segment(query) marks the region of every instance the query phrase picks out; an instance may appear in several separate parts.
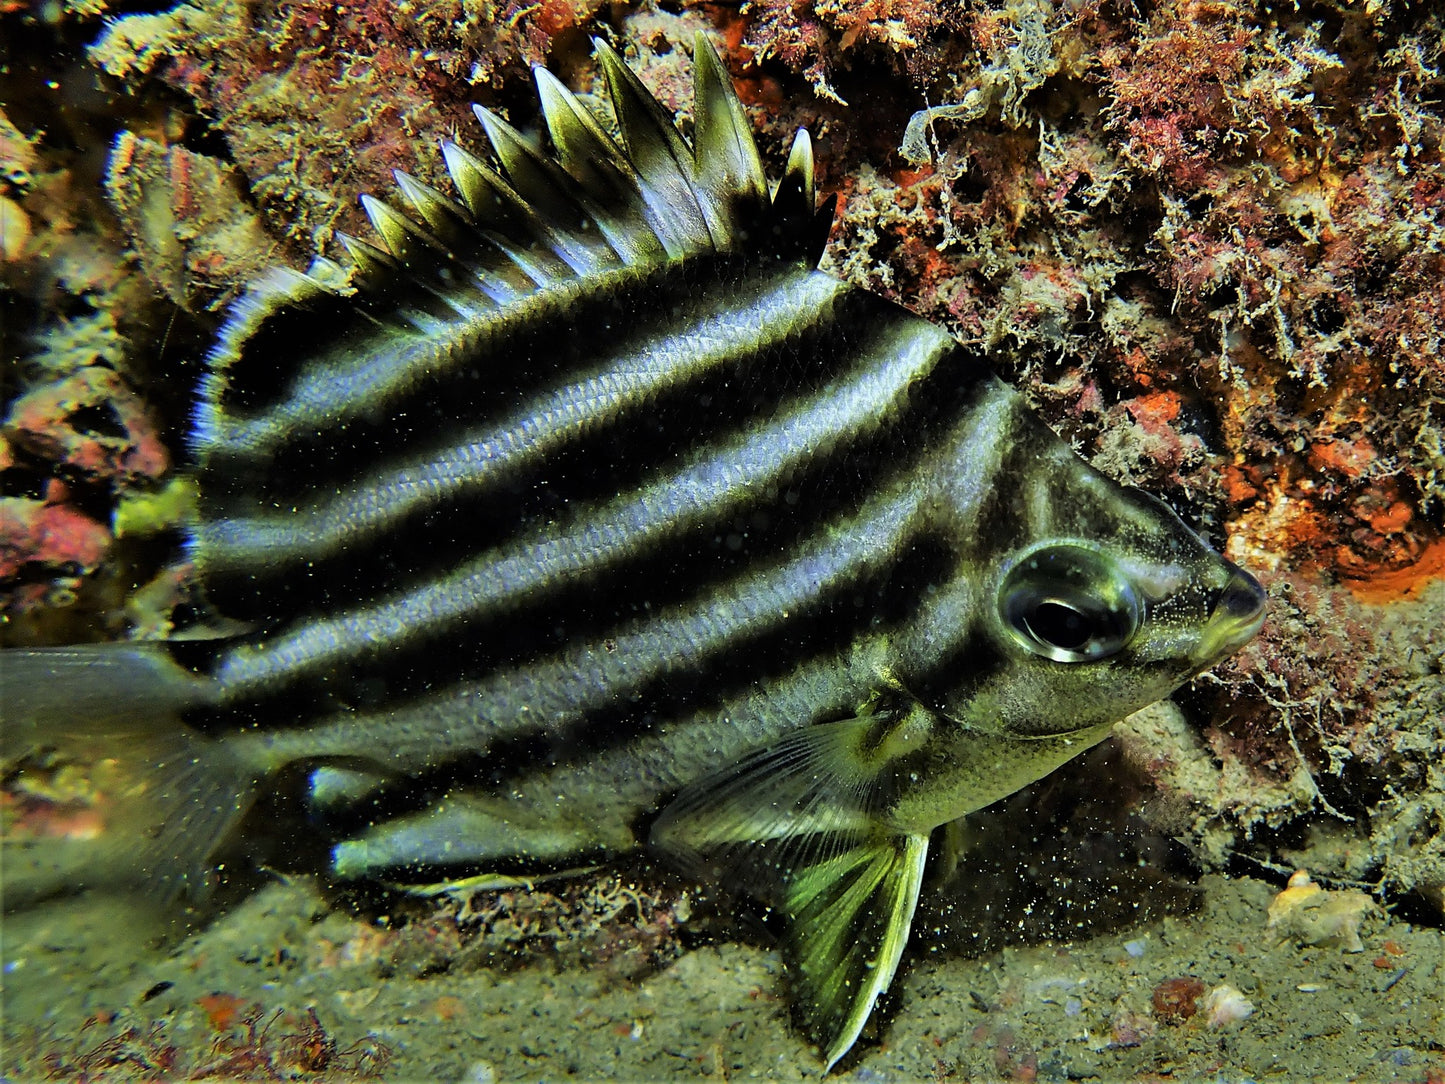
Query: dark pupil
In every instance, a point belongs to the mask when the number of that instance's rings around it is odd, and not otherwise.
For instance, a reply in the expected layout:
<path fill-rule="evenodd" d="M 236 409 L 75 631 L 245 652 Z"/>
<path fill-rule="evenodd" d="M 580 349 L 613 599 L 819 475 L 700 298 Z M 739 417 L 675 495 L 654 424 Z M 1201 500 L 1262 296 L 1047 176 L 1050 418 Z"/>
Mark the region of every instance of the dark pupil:
<path fill-rule="evenodd" d="M 1030 629 L 1037 638 L 1056 647 L 1067 650 L 1079 650 L 1090 640 L 1092 633 L 1090 623 L 1084 615 L 1067 605 L 1046 600 L 1038 605 L 1029 623 Z"/>

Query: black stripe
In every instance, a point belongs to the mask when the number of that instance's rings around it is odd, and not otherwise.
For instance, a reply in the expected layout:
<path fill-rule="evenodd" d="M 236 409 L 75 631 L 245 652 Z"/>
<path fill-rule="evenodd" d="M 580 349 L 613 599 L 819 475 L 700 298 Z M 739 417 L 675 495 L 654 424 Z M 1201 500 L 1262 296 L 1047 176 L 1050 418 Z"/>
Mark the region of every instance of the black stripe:
<path fill-rule="evenodd" d="M 382 651 L 375 633 L 368 633 L 365 657 L 348 648 L 336 656 L 344 672 L 353 665 L 373 689 L 385 682 L 387 697 L 410 695 L 459 674 L 473 676 L 556 649 L 562 642 L 607 635 L 617 624 L 649 611 L 653 612 L 738 575 L 752 563 L 776 559 L 831 522 L 847 520 L 874 492 L 908 485 L 934 434 L 954 420 L 947 394 L 952 390 L 956 402 L 962 388 L 956 370 L 922 379 L 887 426 L 862 438 L 848 433 L 841 451 L 806 464 L 802 472 L 778 488 L 747 487 L 743 499 L 719 522 L 710 516 L 640 547 L 623 521 L 614 532 L 626 547 L 601 561 L 586 553 L 575 578 L 557 578 L 556 560 L 534 544 L 517 551 L 512 572 L 494 556 L 478 561 L 489 582 L 514 586 L 544 572 L 549 578 L 509 607 L 480 606 L 469 616 L 439 624 L 425 635 L 411 618 L 405 627 L 409 642 L 394 643 Z M 296 628 L 330 650 L 341 630 L 301 623 Z M 565 527 L 536 539 L 543 546 L 562 542 L 561 556 L 577 529 Z M 289 650 L 290 632 L 277 630 L 265 647 L 273 656 Z M 296 673 L 289 663 L 268 680 L 276 691 Z M 765 454 L 774 432 L 766 431 L 756 439 Z M 457 595 L 450 590 L 437 593 L 443 604 Z"/>
<path fill-rule="evenodd" d="M 892 561 L 878 570 L 861 570 L 858 576 L 816 596 L 784 626 L 734 640 L 703 667 L 671 672 L 639 688 L 627 702 L 598 707 L 552 737 L 553 761 L 583 763 L 595 752 L 625 745 L 655 725 L 696 715 L 718 714 L 753 688 L 780 684 L 803 665 L 841 663 L 855 641 L 862 637 L 886 637 L 909 620 L 920 600 L 946 578 L 953 562 L 949 543 L 925 531 L 910 535 Z M 835 703 L 815 702 L 809 715 L 786 721 L 792 727 L 851 716 L 860 705 L 850 700 L 857 692 L 840 683 L 843 693 Z"/>
<path fill-rule="evenodd" d="M 854 640 L 861 634 L 884 635 L 907 620 L 919 599 L 946 574 L 952 559 L 946 541 L 924 534 L 913 537 L 892 563 L 816 597 L 784 627 L 770 629 L 758 636 L 736 638 L 703 665 L 665 673 L 629 692 L 583 708 L 558 724 L 506 727 L 493 742 L 458 752 L 433 768 L 423 770 L 366 806 L 366 821 L 375 825 L 386 817 L 422 808 L 454 787 L 502 794 L 549 776 L 584 771 L 600 757 L 616 756 L 635 741 L 649 742 L 657 728 L 692 718 L 719 718 L 745 711 L 743 705 L 756 688 L 781 687 L 801 668 L 841 671 Z M 810 698 L 806 711 L 794 717 L 764 721 L 737 718 L 730 727 L 733 745 L 707 748 L 702 754 L 717 767 L 759 742 L 762 726 L 782 730 L 851 715 L 858 707 L 846 682 L 835 685 L 833 700 Z M 658 762 L 652 773 L 634 782 L 654 798 L 673 786 L 667 766 Z"/>
<path fill-rule="evenodd" d="M 218 414 L 203 424 L 195 439 L 202 466 L 229 473 L 262 463 L 261 478 L 273 484 L 294 473 L 299 491 L 321 466 L 347 478 L 358 453 L 366 465 L 378 447 L 392 456 L 429 444 L 438 426 L 458 417 L 481 420 L 495 418 L 570 373 L 586 371 L 597 358 L 623 353 L 638 338 L 720 312 L 730 297 L 783 277 L 734 258 L 707 254 L 657 268 L 620 272 L 533 296 L 509 310 L 469 321 L 454 315 L 445 334 L 402 333 L 355 314 L 318 332 L 308 318 L 309 339 L 273 341 L 260 337 L 247 342 L 213 397 Z M 257 426 L 273 433 L 247 436 Z M 295 411 L 305 424 L 285 420 Z M 252 448 L 252 439 L 262 439 L 263 449 Z M 412 352 L 409 363 L 394 355 Z"/>
<path fill-rule="evenodd" d="M 858 323 L 868 295 L 847 290 L 833 319 L 799 326 L 770 349 L 722 356 L 702 378 L 665 379 L 643 400 L 619 417 L 564 435 L 562 446 L 543 456 L 521 456 L 486 471 L 482 482 L 377 528 L 330 561 L 312 556 L 297 576 L 279 552 L 268 552 L 231 570 L 208 563 L 206 527 L 197 532 L 194 550 L 216 605 L 238 616 L 276 615 L 311 605 L 322 608 L 344 605 L 348 595 L 363 599 L 415 574 L 452 563 L 552 519 L 575 502 L 627 490 L 644 473 L 677 458 L 711 434 L 729 431 L 772 410 L 791 388 L 821 385 L 838 365 L 847 362 L 846 329 Z M 305 440 L 281 457 L 299 456 L 307 466 L 292 470 L 277 462 L 260 468 L 218 455 L 202 474 L 203 514 L 209 524 L 257 514 L 302 516 L 356 479 L 388 471 L 411 455 L 401 437 L 348 451 L 349 476 L 329 472 L 324 461 L 306 457 L 312 451 Z M 433 427 L 443 448 L 456 445 L 461 426 L 452 420 Z M 493 419 L 474 422 L 471 431 L 494 441 Z M 464 417 L 465 403 L 460 396 L 446 402 Z M 586 414 L 587 406 L 562 402 L 562 408 Z M 495 404 L 515 397 L 512 391 L 497 391 Z M 541 393 L 537 410 L 557 404 Z M 438 406 L 420 404 L 411 413 L 438 411 Z M 513 404 L 502 413 L 527 417 Z M 723 295 L 725 281 L 712 284 Z"/>

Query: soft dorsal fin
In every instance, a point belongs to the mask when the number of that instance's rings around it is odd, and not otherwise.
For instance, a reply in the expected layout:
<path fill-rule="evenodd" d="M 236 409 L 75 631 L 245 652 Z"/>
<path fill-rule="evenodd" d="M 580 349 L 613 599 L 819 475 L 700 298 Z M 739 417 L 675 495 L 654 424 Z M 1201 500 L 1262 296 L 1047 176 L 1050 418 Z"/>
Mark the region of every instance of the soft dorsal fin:
<path fill-rule="evenodd" d="M 397 175 L 397 205 L 367 194 L 361 201 L 377 235 L 375 243 L 342 236 L 353 266 L 347 283 L 330 274 L 276 273 L 259 280 L 234 308 L 211 353 L 192 435 L 193 450 L 202 462 L 216 452 L 265 459 L 282 429 L 264 433 L 233 409 L 254 381 L 246 362 L 255 359 L 268 387 L 277 385 L 276 360 L 309 343 L 310 369 L 344 385 L 347 372 L 382 373 L 397 387 L 419 379 L 437 356 L 458 356 L 448 345 L 483 340 L 488 328 L 560 291 L 574 290 L 594 276 L 643 270 L 712 251 L 747 261 L 818 262 L 833 218 L 833 201 L 815 207 L 812 152 L 806 133 L 800 130 L 776 195 L 770 195 L 750 125 L 721 60 L 708 39 L 699 33 L 694 51 L 695 137 L 691 143 L 615 51 L 599 40 L 595 46 L 621 134 L 620 146 L 567 88 L 541 68 L 534 75 L 550 148 L 540 148 L 486 108 L 476 108 L 491 151 L 484 159 L 448 141 L 441 148 L 455 195 L 437 191 L 406 175 Z M 350 408 L 318 383 L 316 402 L 296 401 L 296 416 L 314 424 Z M 328 328 L 324 341 L 312 342 L 321 324 Z"/>

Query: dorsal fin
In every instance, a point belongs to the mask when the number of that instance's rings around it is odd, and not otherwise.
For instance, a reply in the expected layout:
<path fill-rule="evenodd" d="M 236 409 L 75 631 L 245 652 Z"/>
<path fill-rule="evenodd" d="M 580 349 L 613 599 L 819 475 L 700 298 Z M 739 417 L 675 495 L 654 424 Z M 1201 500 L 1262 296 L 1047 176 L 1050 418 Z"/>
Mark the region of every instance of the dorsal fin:
<path fill-rule="evenodd" d="M 761 160 L 744 109 L 712 43 L 699 33 L 694 53 L 695 139 L 690 145 L 667 112 L 613 49 L 601 40 L 594 43 L 623 140 L 620 147 L 564 85 L 541 67 L 533 72 L 551 148 L 542 151 L 487 108 L 475 107 L 491 148 L 494 167 L 450 144 L 444 147 L 445 164 L 465 208 L 413 181 L 400 182 L 403 195 L 425 223 L 404 224 L 402 213 L 367 196 L 365 206 L 386 247 L 416 277 L 424 248 L 501 277 L 515 289 L 518 268 L 543 288 L 555 281 L 584 276 L 618 265 L 650 265 L 704 251 L 815 260 L 822 255 L 817 234 L 811 143 L 800 130 L 776 199 L 770 196 Z M 437 228 L 450 210 L 469 215 L 476 237 L 467 238 Z"/>
<path fill-rule="evenodd" d="M 277 388 L 277 356 L 295 357 L 314 372 L 319 365 L 343 382 L 349 368 L 374 373 L 418 352 L 407 344 L 449 338 L 479 341 L 492 321 L 504 321 L 552 291 L 573 289 L 592 276 L 650 268 L 710 251 L 748 260 L 818 262 L 831 224 L 833 201 L 815 208 L 811 145 L 800 130 L 776 195 L 770 196 L 756 145 L 742 105 L 712 44 L 699 33 L 694 54 L 695 140 L 690 144 L 664 108 L 609 45 L 594 43 L 622 137 L 620 146 L 565 86 L 540 68 L 534 77 L 551 148 L 539 148 L 487 109 L 476 109 L 492 152 L 487 161 L 448 141 L 441 148 L 455 197 L 399 174 L 396 205 L 368 195 L 361 200 L 380 244 L 342 236 L 353 265 L 348 284 L 331 275 L 272 274 L 236 304 L 213 349 L 192 434 L 192 449 L 201 462 L 220 452 L 264 459 L 282 427 L 262 432 L 236 410 L 257 383 Z M 321 389 L 317 403 L 295 402 L 297 418 L 341 417 L 349 407 Z M 386 378 L 396 387 L 424 377 L 402 368 Z M 345 331 L 349 311 L 351 328 L 371 329 L 369 343 Z"/>
<path fill-rule="evenodd" d="M 598 39 L 595 49 L 606 78 L 610 97 L 628 157 L 639 180 L 644 202 L 662 231 L 662 238 L 671 255 L 709 247 L 714 243 L 701 208 L 693 175 L 693 156 L 666 111 L 610 46 Z"/>
<path fill-rule="evenodd" d="M 731 81 L 713 48 L 700 46 L 694 54 L 695 88 L 694 179 L 698 200 L 714 238 L 725 244 L 734 243 L 737 235 L 764 221 L 770 205 L 766 179 L 750 126 Z"/>

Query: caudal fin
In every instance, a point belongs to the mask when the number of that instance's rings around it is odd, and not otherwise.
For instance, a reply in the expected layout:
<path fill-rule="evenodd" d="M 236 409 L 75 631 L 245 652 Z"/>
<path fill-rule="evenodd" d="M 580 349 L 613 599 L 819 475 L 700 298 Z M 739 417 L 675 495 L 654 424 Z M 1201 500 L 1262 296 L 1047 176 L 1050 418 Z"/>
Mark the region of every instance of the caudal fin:
<path fill-rule="evenodd" d="M 212 683 L 185 670 L 173 661 L 160 643 L 110 643 L 78 646 L 0 651 L 0 754 L 8 759 L 70 735 L 91 736 L 109 734 L 117 736 L 150 730 L 157 715 L 173 716 L 179 711 L 206 703 L 213 695 Z"/>
<path fill-rule="evenodd" d="M 203 892 L 211 855 L 250 806 L 259 774 L 231 743 L 204 736 L 180 722 L 181 711 L 214 702 L 215 685 L 175 664 L 162 644 L 118 643 L 61 648 L 0 651 L 0 753 L 8 763 L 49 749 L 91 765 L 101 837 L 90 846 L 96 857 L 77 870 L 73 862 L 12 862 L 10 872 L 33 870 L 35 884 L 6 876 L 6 905 L 60 888 L 49 886 L 61 870 L 74 887 L 127 881 L 164 898 Z M 12 858 L 36 841 L 6 839 L 6 856 Z"/>

